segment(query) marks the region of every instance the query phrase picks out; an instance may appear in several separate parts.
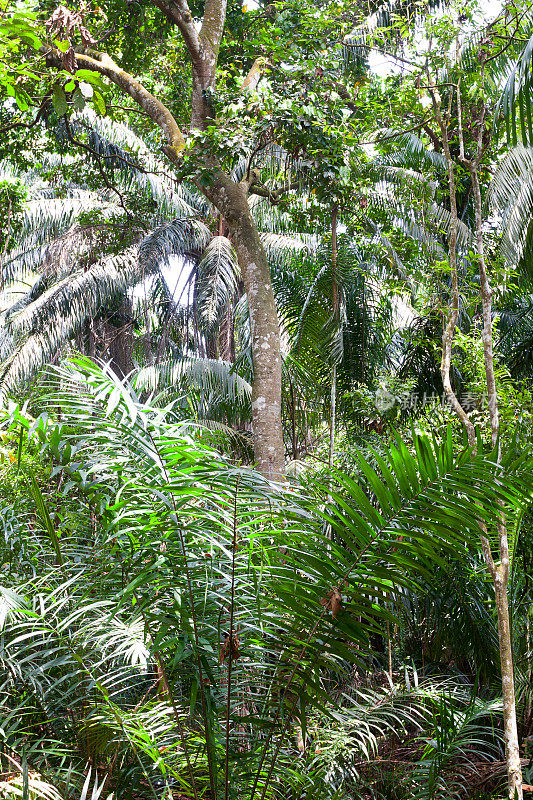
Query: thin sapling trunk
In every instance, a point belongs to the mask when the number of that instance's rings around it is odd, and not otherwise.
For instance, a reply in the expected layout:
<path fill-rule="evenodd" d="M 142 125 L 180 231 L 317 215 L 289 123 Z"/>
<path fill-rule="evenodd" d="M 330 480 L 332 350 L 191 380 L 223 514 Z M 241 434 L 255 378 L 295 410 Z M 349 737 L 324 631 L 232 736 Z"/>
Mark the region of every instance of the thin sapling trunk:
<path fill-rule="evenodd" d="M 496 523 L 498 538 L 498 562 L 494 561 L 486 528 L 480 524 L 480 534 L 483 556 L 494 585 L 501 666 L 504 732 L 509 798 L 521 800 L 523 796 L 516 713 L 513 658 L 508 599 L 509 565 L 509 547 L 505 516 L 502 508 Z M 479 271 L 482 308 L 482 340 L 492 446 L 497 450 L 497 460 L 500 460 L 498 399 L 492 339 L 492 295 L 484 252 L 482 220 L 482 203 L 479 176 L 479 168 L 483 150 L 483 134 L 485 126 L 485 106 L 480 114 L 474 158 L 468 159 L 465 155 L 462 121 L 462 102 L 459 83 L 456 90 L 459 143 L 459 161 L 470 172 L 475 216 L 475 245 Z M 452 408 L 464 424 L 472 452 L 476 452 L 475 428 L 452 389 L 450 378 L 451 356 L 459 309 L 459 289 L 457 269 L 457 234 L 459 222 L 457 211 L 454 164 L 449 145 L 448 126 L 441 112 L 441 98 L 437 88 L 432 83 L 430 90 L 435 118 L 440 128 L 447 167 L 451 216 L 448 240 L 451 278 L 451 309 L 444 328 L 441 369 L 444 390 Z"/>

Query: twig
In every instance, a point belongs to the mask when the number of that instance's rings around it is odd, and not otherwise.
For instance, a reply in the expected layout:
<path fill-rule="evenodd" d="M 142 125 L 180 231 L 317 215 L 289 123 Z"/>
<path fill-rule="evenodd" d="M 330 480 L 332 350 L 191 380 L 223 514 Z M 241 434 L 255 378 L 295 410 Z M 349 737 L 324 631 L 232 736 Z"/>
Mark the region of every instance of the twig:
<path fill-rule="evenodd" d="M 100 155 L 86 144 L 76 139 L 73 134 L 67 115 L 63 117 L 68 140 L 72 143 L 88 152 L 95 157 L 96 164 L 106 188 L 116 193 L 119 198 L 121 207 L 122 207 L 128 217 L 132 216 L 125 204 L 123 196 L 119 190 L 113 185 L 108 180 L 100 160 Z"/>

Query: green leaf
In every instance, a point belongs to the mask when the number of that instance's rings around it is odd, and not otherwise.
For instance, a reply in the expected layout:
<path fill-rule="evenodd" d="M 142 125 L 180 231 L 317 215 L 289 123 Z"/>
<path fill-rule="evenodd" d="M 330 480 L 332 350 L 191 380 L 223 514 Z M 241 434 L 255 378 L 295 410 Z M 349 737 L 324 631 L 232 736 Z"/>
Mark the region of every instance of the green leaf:
<path fill-rule="evenodd" d="M 101 116 L 105 116 L 106 112 L 106 107 L 104 99 L 101 93 L 96 90 L 94 92 L 93 103 L 97 111 Z"/>
<path fill-rule="evenodd" d="M 78 86 L 74 92 L 73 91 L 72 98 L 72 102 L 74 109 L 78 111 L 82 111 L 86 105 L 86 101 Z"/>
<path fill-rule="evenodd" d="M 62 554 L 58 536 L 54 525 L 51 518 L 45 501 L 33 473 L 30 474 L 30 490 L 35 503 L 36 509 L 47 534 L 55 550 L 57 562 L 60 566 L 64 566 L 64 560 Z"/>
<path fill-rule="evenodd" d="M 53 90 L 52 103 L 56 112 L 58 116 L 63 116 L 67 113 L 68 107 L 65 93 L 64 89 L 60 86 L 56 84 Z"/>
<path fill-rule="evenodd" d="M 80 69 L 75 72 L 74 77 L 80 80 L 88 83 L 92 86 L 100 89 L 100 91 L 105 92 L 106 87 L 101 76 L 97 73 L 89 70 L 84 69 Z"/>
<path fill-rule="evenodd" d="M 20 111 L 27 111 L 29 107 L 29 98 L 26 92 L 18 87 L 15 87 L 15 99 L 18 107 Z"/>

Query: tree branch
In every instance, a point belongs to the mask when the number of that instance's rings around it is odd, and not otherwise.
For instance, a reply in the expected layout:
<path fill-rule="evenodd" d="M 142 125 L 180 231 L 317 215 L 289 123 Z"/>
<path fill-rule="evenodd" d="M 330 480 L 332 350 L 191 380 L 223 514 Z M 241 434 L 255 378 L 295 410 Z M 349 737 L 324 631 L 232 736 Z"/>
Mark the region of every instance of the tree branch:
<path fill-rule="evenodd" d="M 449 251 L 448 255 L 450 267 L 452 296 L 451 301 L 451 307 L 444 327 L 442 339 L 443 345 L 441 363 L 440 367 L 444 390 L 448 401 L 466 429 L 470 448 L 475 452 L 476 444 L 476 437 L 474 425 L 463 408 L 453 389 L 450 376 L 452 351 L 456 325 L 459 314 L 459 288 L 457 268 L 457 233 L 458 221 L 456 199 L 456 190 L 453 160 L 450 151 L 447 126 L 442 114 L 441 97 L 437 87 L 434 84 L 430 91 L 433 106 L 434 116 L 441 131 L 443 148 L 447 166 L 451 218 L 448 236 Z M 428 69 L 428 82 L 432 85 L 431 77 Z"/>
<path fill-rule="evenodd" d="M 300 180 L 296 180 L 284 187 L 280 187 L 277 189 L 269 189 L 266 187 L 252 182 L 249 189 L 249 193 L 254 194 L 269 199 L 272 204 L 278 204 L 281 198 L 292 190 L 298 188 L 301 184 Z"/>
<path fill-rule="evenodd" d="M 187 0 L 173 0 L 169 3 L 164 0 L 153 0 L 154 4 L 164 13 L 167 18 L 177 26 L 183 38 L 189 52 L 190 58 L 196 66 L 201 58 L 201 43 L 200 38 L 187 2 Z"/>
<path fill-rule="evenodd" d="M 242 87 L 242 91 L 254 91 L 256 88 L 262 76 L 264 68 L 269 64 L 264 57 L 260 56 L 254 62 L 243 82 Z"/>
<path fill-rule="evenodd" d="M 165 133 L 168 144 L 164 151 L 174 163 L 178 163 L 180 153 L 185 147 L 185 139 L 174 117 L 165 105 L 155 97 L 137 80 L 118 66 L 106 53 L 91 52 L 91 56 L 84 53 L 76 53 L 76 62 L 83 68 L 97 72 L 108 78 L 116 85 L 128 94 L 140 107 L 161 129 Z M 61 63 L 58 53 L 54 52 L 48 56 L 48 63 L 52 66 L 60 67 Z"/>
<path fill-rule="evenodd" d="M 0 133 L 6 132 L 13 129 L 22 127 L 25 128 L 30 129 L 37 125 L 43 117 L 45 106 L 51 95 L 51 91 L 48 91 L 42 99 L 39 105 L 38 111 L 34 119 L 29 123 L 25 123 L 19 120 L 4 126 L 0 127 Z"/>

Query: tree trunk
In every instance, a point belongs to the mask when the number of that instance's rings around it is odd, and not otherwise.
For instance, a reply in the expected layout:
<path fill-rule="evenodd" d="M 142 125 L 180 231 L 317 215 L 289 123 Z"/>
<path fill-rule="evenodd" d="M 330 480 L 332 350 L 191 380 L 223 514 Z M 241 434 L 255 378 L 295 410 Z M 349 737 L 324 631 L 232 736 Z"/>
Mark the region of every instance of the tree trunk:
<path fill-rule="evenodd" d="M 246 183 L 235 183 L 220 172 L 206 193 L 225 218 L 237 256 L 247 297 L 250 320 L 254 377 L 252 387 L 252 430 L 255 458 L 258 470 L 270 480 L 283 480 L 285 464 L 285 451 L 281 418 L 281 391 L 282 385 L 280 333 L 276 306 L 267 259 L 248 205 L 247 196 L 248 187 Z"/>
<path fill-rule="evenodd" d="M 276 305 L 270 280 L 270 272 L 264 251 L 259 242 L 255 242 L 251 231 L 242 230 L 233 232 L 233 237 L 241 236 L 241 243 L 236 248 L 247 295 L 250 319 L 254 373 L 252 389 L 252 414 L 254 453 L 259 471 L 271 480 L 279 480 L 283 478 L 285 466 L 285 451 L 281 418 L 281 399 L 282 381 L 280 336 Z"/>
<path fill-rule="evenodd" d="M 508 779 L 508 792 L 510 800 L 523 798 L 522 779 L 516 716 L 512 639 L 508 603 L 508 591 L 510 564 L 510 556 L 506 521 L 503 511 L 496 520 L 498 535 L 499 564 L 495 565 L 487 542 L 484 548 L 485 560 L 494 582 L 498 624 L 499 645 L 501 662 L 504 733 Z M 482 337 L 492 446 L 497 448 L 497 462 L 501 459 L 500 447 L 498 439 L 500 430 L 498 402 L 492 340 L 492 293 L 485 259 L 482 226 L 482 204 L 478 170 L 479 162 L 477 158 L 473 162 L 464 160 L 465 165 L 470 169 L 475 210 L 476 248 L 479 263 L 480 285 L 483 314 Z"/>
<path fill-rule="evenodd" d="M 497 574 L 495 582 L 495 591 L 497 611 L 500 656 L 501 664 L 504 735 L 508 780 L 508 792 L 509 800 L 521 799 L 523 795 L 522 788 L 522 777 L 517 727 L 512 645 L 509 618 L 507 583 L 500 574 Z"/>
<path fill-rule="evenodd" d="M 105 348 L 103 356 L 109 359 L 111 368 L 121 380 L 131 374 L 134 367 L 132 356 L 132 334 L 130 325 L 125 325 L 118 328 L 106 321 L 102 325 L 102 332 L 107 344 Z"/>
<path fill-rule="evenodd" d="M 285 452 L 281 419 L 281 354 L 279 324 L 267 258 L 249 208 L 247 196 L 254 178 L 248 176 L 240 182 L 233 180 L 209 154 L 203 159 L 201 154 L 202 167 L 212 170 L 213 180 L 207 186 L 198 178 L 196 186 L 213 204 L 226 220 L 237 255 L 248 300 L 251 327 L 254 374 L 252 393 L 252 415 L 254 450 L 257 467 L 267 478 L 281 480 L 284 474 Z M 193 76 L 193 93 L 191 113 L 191 128 L 203 130 L 212 115 L 210 104 L 210 90 L 214 87 L 218 53 L 225 22 L 226 0 L 206 0 L 202 29 L 198 31 L 186 0 L 154 0 L 154 2 L 179 29 L 189 52 Z M 182 154 L 187 142 L 176 120 L 168 108 L 136 79 L 118 66 L 107 53 L 97 53 L 94 58 L 83 53 L 77 53 L 78 66 L 99 72 L 130 95 L 137 104 L 161 129 L 166 139 L 162 149 L 173 165 L 182 170 Z M 58 54 L 52 54 L 49 63 L 61 68 L 62 64 Z"/>
<path fill-rule="evenodd" d="M 234 323 L 234 313 L 233 302 L 230 302 L 225 309 L 219 332 L 219 339 L 220 357 L 226 362 L 234 363 L 235 359 Z"/>
<path fill-rule="evenodd" d="M 388 661 L 388 674 L 390 679 L 391 685 L 393 681 L 393 671 L 392 648 L 392 642 L 390 630 L 390 623 L 388 619 L 386 625 L 387 635 L 387 639 Z"/>
<path fill-rule="evenodd" d="M 527 686 L 531 687 L 532 669 L 530 643 L 531 642 L 530 627 L 529 606 L 526 612 L 526 645 L 525 649 L 526 653 L 527 673 Z M 529 732 L 531 713 L 531 691 L 528 687 L 527 695 L 527 699 L 524 711 L 523 724 L 523 729 L 526 733 L 526 737 Z"/>
<path fill-rule="evenodd" d="M 337 368 L 336 364 L 333 364 L 331 372 L 331 382 L 330 405 L 330 425 L 329 448 L 328 466 L 333 469 L 334 459 L 335 441 L 336 419 L 336 388 Z"/>
<path fill-rule="evenodd" d="M 109 359 L 111 367 L 118 377 L 123 379 L 131 373 L 134 367 L 133 356 L 132 301 L 126 296 L 119 305 L 113 315 L 101 322 L 100 327 L 102 338 L 103 350 L 102 354 L 104 358 Z"/>
<path fill-rule="evenodd" d="M 289 372 L 290 394 L 290 403 L 291 425 L 292 460 L 296 460 L 298 457 L 298 443 L 296 425 L 296 403 L 294 387 L 290 373 Z"/>

